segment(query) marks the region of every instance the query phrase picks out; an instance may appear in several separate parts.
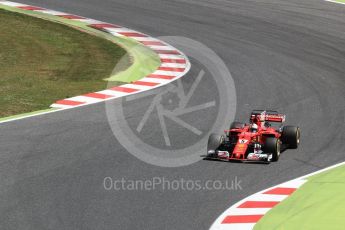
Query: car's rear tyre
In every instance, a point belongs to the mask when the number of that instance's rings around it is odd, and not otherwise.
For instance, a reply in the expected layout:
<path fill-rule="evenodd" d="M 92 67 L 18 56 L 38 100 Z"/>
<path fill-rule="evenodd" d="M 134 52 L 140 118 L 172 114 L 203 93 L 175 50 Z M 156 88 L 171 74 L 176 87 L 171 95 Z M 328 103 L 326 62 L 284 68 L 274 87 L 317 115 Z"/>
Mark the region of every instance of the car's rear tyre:
<path fill-rule="evenodd" d="M 270 160 L 274 162 L 279 160 L 280 154 L 280 143 L 279 139 L 272 137 L 267 137 L 265 141 L 264 148 L 264 152 L 272 154 L 272 159 Z"/>
<path fill-rule="evenodd" d="M 230 129 L 234 129 L 243 128 L 244 126 L 245 125 L 241 122 L 240 122 L 235 121 L 231 123 L 230 128 Z"/>
<path fill-rule="evenodd" d="M 282 139 L 283 144 L 287 145 L 289 148 L 296 149 L 298 146 L 300 142 L 300 131 L 299 127 L 291 126 L 284 126 L 282 132 L 281 141 Z"/>
<path fill-rule="evenodd" d="M 207 153 L 211 152 L 209 151 L 214 151 L 215 154 L 215 150 L 219 148 L 224 142 L 225 141 L 225 137 L 223 135 L 215 134 L 211 134 L 209 137 L 207 148 Z"/>

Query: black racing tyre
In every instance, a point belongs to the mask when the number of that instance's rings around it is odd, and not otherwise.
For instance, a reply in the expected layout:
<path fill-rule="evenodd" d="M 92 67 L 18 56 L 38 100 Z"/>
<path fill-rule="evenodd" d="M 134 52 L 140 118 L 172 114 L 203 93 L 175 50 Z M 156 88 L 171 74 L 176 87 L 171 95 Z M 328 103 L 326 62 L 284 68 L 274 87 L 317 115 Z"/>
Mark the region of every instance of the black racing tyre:
<path fill-rule="evenodd" d="M 281 139 L 283 143 L 284 144 L 288 145 L 288 147 L 292 149 L 296 149 L 298 146 L 300 142 L 300 131 L 299 127 L 293 126 L 284 126 L 282 132 Z"/>
<path fill-rule="evenodd" d="M 212 151 L 214 151 L 218 148 L 224 143 L 225 139 L 226 138 L 222 135 L 212 133 L 209 137 L 207 148 L 207 152 L 214 150 Z"/>
<path fill-rule="evenodd" d="M 264 144 L 264 149 L 263 149 L 265 153 L 269 153 L 272 154 L 272 160 L 270 160 L 274 162 L 279 160 L 280 154 L 280 143 L 279 139 L 272 137 L 267 137 Z"/>
<path fill-rule="evenodd" d="M 245 125 L 241 122 L 239 122 L 235 121 L 231 123 L 230 128 L 230 129 L 243 128 L 244 126 Z"/>

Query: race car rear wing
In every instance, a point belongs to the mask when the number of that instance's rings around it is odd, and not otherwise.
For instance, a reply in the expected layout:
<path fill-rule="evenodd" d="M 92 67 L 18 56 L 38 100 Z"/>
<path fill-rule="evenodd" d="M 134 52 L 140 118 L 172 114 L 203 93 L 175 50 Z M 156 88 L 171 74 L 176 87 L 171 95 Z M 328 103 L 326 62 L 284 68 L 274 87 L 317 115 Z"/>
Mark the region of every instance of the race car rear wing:
<path fill-rule="evenodd" d="M 283 114 L 279 114 L 278 111 L 270 110 L 253 110 L 251 114 L 250 121 L 254 122 L 252 121 L 258 120 L 262 122 L 264 121 L 271 122 L 285 122 L 285 115 Z"/>
<path fill-rule="evenodd" d="M 286 116 L 282 114 L 276 114 L 272 115 L 269 114 L 265 115 L 265 121 L 272 122 L 285 122 L 285 118 Z"/>

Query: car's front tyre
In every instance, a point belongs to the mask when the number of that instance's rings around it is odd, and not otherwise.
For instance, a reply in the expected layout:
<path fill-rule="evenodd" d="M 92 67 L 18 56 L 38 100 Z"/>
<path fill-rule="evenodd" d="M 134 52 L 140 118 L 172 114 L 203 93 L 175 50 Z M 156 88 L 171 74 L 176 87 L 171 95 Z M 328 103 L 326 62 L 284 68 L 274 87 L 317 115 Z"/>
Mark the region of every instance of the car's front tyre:
<path fill-rule="evenodd" d="M 273 154 L 272 155 L 271 161 L 276 162 L 274 161 L 278 161 L 280 156 L 281 150 L 280 142 L 279 139 L 272 137 L 267 137 L 264 144 L 264 149 L 263 149 L 265 153 Z"/>
<path fill-rule="evenodd" d="M 209 136 L 207 148 L 207 155 L 212 154 L 212 153 L 215 154 L 215 151 L 224 143 L 225 139 L 224 135 L 214 134 L 214 133 Z"/>
<path fill-rule="evenodd" d="M 282 132 L 281 139 L 284 145 L 285 143 L 289 148 L 294 149 L 296 149 L 298 146 L 300 142 L 300 131 L 299 127 L 293 126 L 284 126 Z"/>

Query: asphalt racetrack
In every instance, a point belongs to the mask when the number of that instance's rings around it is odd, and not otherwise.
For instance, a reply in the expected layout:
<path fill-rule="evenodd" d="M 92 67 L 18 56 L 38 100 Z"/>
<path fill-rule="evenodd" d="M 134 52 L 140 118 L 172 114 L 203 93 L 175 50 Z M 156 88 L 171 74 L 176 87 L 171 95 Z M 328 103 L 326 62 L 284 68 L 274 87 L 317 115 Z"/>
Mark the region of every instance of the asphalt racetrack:
<path fill-rule="evenodd" d="M 132 155 L 115 138 L 108 122 L 104 103 L 79 108 L 11 122 L 0 124 L 0 229 L 74 229 L 208 229 L 215 219 L 233 203 L 257 191 L 345 160 L 345 78 L 345 6 L 317 0 L 231 0 L 130 0 L 126 1 L 114 0 L 23 0 L 22 3 L 40 6 L 121 25 L 155 36 L 182 36 L 198 41 L 213 50 L 224 62 L 230 71 L 235 84 L 237 99 L 236 119 L 247 121 L 251 109 L 268 107 L 277 109 L 287 115 L 287 123 L 301 126 L 302 133 L 300 149 L 285 151 L 279 161 L 268 165 L 256 164 L 239 164 L 202 160 L 190 165 L 172 168 L 160 167 L 145 163 Z M 103 189 L 103 179 L 108 176 L 117 179 L 148 180 L 158 177 L 167 179 L 214 180 L 225 181 L 237 177 L 241 182 L 242 190 L 210 190 L 188 191 L 184 190 L 118 191 Z M 141 118 L 146 109 L 145 98 L 142 103 L 133 103 L 125 112 L 125 119 L 134 123 Z M 169 136 L 176 136 L 181 146 L 187 145 L 193 135 L 180 128 L 171 128 Z M 146 136 L 147 141 L 159 147 L 158 137 L 162 135 L 158 126 L 152 125 Z M 198 114 L 197 123 L 212 122 L 212 112 Z M 198 64 L 194 64 L 189 75 L 198 74 Z M 201 90 L 207 93 L 211 86 L 203 83 Z M 201 96 L 194 99 L 195 103 L 206 98 Z"/>

